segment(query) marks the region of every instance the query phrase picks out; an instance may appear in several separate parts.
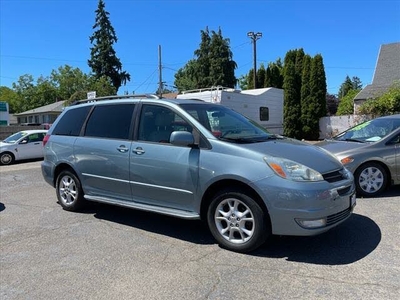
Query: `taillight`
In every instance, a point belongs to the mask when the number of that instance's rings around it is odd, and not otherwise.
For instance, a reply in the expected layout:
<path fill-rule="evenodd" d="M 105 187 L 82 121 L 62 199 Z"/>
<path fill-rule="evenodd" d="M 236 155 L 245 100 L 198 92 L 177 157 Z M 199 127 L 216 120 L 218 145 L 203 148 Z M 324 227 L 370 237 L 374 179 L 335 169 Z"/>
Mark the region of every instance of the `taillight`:
<path fill-rule="evenodd" d="M 43 146 L 45 146 L 48 141 L 50 137 L 50 135 L 46 135 L 43 140 Z"/>

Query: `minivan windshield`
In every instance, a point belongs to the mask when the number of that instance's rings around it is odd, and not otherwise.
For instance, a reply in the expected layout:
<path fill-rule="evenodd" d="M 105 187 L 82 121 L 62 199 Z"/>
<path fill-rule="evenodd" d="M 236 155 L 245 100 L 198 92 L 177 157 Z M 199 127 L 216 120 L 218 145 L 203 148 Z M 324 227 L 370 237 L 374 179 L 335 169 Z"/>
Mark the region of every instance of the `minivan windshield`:
<path fill-rule="evenodd" d="M 400 127 L 400 119 L 392 118 L 378 118 L 360 124 L 345 131 L 334 137 L 334 140 L 342 141 L 359 142 L 374 142 L 378 141 Z"/>
<path fill-rule="evenodd" d="M 16 133 L 10 136 L 4 140 L 2 141 L 5 143 L 13 144 L 15 143 L 21 138 L 27 135 L 27 133 L 25 132 L 20 132 Z"/>
<path fill-rule="evenodd" d="M 279 138 L 276 135 L 272 134 L 266 129 L 255 122 L 238 113 L 233 110 L 223 106 L 215 104 L 180 104 L 181 107 L 196 119 L 216 137 L 221 140 L 237 143 L 250 143 L 263 142 L 267 140 Z"/>

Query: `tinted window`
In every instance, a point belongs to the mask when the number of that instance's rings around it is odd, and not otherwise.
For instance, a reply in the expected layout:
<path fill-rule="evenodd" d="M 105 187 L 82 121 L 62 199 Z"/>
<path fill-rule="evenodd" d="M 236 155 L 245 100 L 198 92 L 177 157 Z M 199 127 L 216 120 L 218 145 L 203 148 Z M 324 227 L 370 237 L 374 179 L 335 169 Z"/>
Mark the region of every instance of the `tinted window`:
<path fill-rule="evenodd" d="M 132 117 L 134 109 L 134 104 L 119 104 L 117 105 L 104 105 L 96 106 L 90 117 L 86 126 L 85 136 L 99 137 L 104 138 L 125 139 L 129 139 L 129 133 L 131 126 Z"/>
<path fill-rule="evenodd" d="M 260 121 L 268 121 L 269 119 L 269 108 L 267 107 L 260 107 L 260 116 L 259 114 Z"/>
<path fill-rule="evenodd" d="M 51 134 L 58 135 L 78 136 L 80 132 L 82 126 L 84 122 L 91 107 L 89 106 L 79 108 L 75 109 L 68 110 L 59 121 Z"/>
<path fill-rule="evenodd" d="M 187 123 L 180 117 L 175 113 L 169 109 L 161 106 L 151 105 L 143 105 L 139 127 L 139 140 L 150 141 L 155 142 L 168 143 L 170 138 L 171 133 L 176 130 L 185 130 L 189 127 Z"/>

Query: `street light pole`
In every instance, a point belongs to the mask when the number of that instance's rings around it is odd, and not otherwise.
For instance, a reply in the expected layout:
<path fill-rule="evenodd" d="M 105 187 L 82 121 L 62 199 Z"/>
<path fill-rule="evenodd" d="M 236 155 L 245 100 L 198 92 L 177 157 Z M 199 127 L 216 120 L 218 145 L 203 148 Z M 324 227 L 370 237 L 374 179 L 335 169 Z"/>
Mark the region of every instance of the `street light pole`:
<path fill-rule="evenodd" d="M 254 69 L 253 75 L 253 79 L 254 89 L 258 88 L 257 87 L 256 76 L 256 41 L 262 37 L 262 33 L 260 32 L 254 33 L 256 32 L 248 32 L 247 35 L 249 37 L 252 39 L 253 47 L 253 56 L 254 62 L 253 71 Z"/>

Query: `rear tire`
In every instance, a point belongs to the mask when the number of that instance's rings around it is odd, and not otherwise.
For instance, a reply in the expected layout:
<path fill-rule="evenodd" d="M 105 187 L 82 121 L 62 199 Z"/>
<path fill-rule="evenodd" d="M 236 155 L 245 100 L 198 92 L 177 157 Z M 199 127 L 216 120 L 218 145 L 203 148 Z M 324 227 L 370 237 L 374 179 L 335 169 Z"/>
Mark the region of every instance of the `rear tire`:
<path fill-rule="evenodd" d="M 59 203 L 65 210 L 70 211 L 77 211 L 82 208 L 84 200 L 83 197 L 83 192 L 80 181 L 74 173 L 68 170 L 64 170 L 58 175 L 56 185 L 56 190 L 57 196 Z"/>
<path fill-rule="evenodd" d="M 237 252 L 246 253 L 251 251 L 262 245 L 270 235 L 270 226 L 262 209 L 256 201 L 241 191 L 231 191 L 227 190 L 217 194 L 211 202 L 207 214 L 207 220 L 210 231 L 221 247 Z"/>

